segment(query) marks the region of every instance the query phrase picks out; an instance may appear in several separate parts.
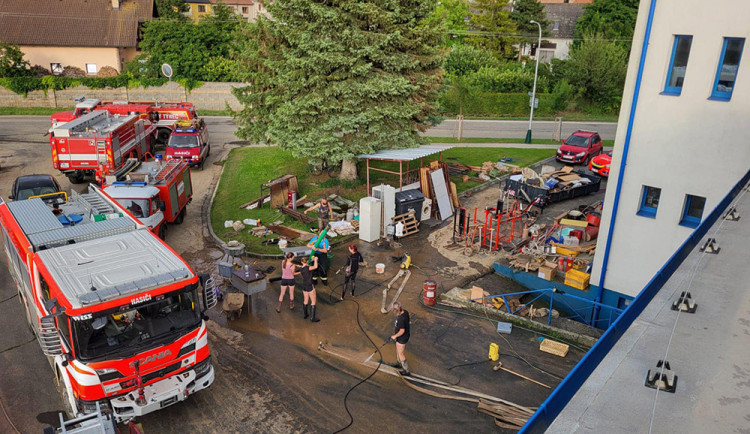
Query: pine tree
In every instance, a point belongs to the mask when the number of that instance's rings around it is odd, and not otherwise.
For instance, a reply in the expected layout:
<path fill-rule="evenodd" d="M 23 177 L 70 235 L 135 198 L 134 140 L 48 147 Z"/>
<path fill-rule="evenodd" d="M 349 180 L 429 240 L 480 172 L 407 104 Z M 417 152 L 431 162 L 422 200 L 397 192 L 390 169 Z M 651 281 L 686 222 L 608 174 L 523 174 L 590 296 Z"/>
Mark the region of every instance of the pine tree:
<path fill-rule="evenodd" d="M 477 11 L 472 16 L 469 23 L 471 31 L 478 32 L 467 40 L 476 46 L 490 50 L 498 57 L 509 57 L 514 51 L 513 44 L 517 41 L 515 36 L 517 32 L 517 28 L 515 22 L 511 20 L 509 14 L 505 9 L 508 1 L 500 0 L 476 0 L 471 6 Z"/>
<path fill-rule="evenodd" d="M 263 18 L 245 27 L 245 44 L 239 56 L 241 78 L 250 84 L 234 91 L 244 108 L 235 113 L 239 137 L 278 145 L 293 152 L 297 156 L 334 163 L 344 160 L 341 177 L 349 180 L 357 176 L 353 156 L 382 149 L 413 147 L 425 142 L 418 133 L 431 125 L 437 105 L 437 91 L 442 79 L 440 44 L 441 35 L 436 24 L 425 22 L 436 6 L 435 0 L 341 0 L 336 2 L 316 0 L 277 0 L 267 6 L 274 20 Z"/>
<path fill-rule="evenodd" d="M 546 13 L 544 9 L 544 5 L 536 0 L 515 0 L 512 11 L 509 17 L 515 22 L 518 29 L 522 34 L 529 34 L 535 42 L 538 37 L 538 26 L 529 22 L 533 20 L 541 24 L 543 36 L 549 34 L 548 28 L 550 23 L 546 18 Z"/>

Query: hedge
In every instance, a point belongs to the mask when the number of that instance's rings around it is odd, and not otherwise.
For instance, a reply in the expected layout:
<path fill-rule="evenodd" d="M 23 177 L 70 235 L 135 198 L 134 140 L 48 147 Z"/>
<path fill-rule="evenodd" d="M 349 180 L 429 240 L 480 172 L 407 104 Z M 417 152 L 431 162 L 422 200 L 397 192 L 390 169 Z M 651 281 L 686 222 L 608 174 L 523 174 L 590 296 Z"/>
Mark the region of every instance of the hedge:
<path fill-rule="evenodd" d="M 77 78 L 47 75 L 43 77 L 0 77 L 0 86 L 4 87 L 20 95 L 27 96 L 28 92 L 40 90 L 45 91 L 52 89 L 55 90 L 61 90 L 72 87 L 85 86 L 91 89 L 116 88 L 120 87 L 133 88 L 139 87 L 160 86 L 168 82 L 167 78 L 142 78 L 138 79 L 130 77 L 129 75 L 122 74 L 115 77 L 87 77 Z M 186 89 L 191 90 L 201 86 L 203 83 L 199 81 L 187 79 L 180 79 L 175 81 Z"/>
<path fill-rule="evenodd" d="M 497 93 L 470 91 L 464 93 L 462 99 L 457 88 L 451 88 L 440 97 L 441 111 L 446 114 L 459 114 L 460 101 L 463 101 L 462 114 L 470 116 L 524 116 L 529 114 L 529 104 L 530 96 L 526 93 Z M 554 115 L 556 111 L 553 106 L 554 100 L 554 94 L 538 93 L 539 104 L 535 110 L 535 114 L 544 115 Z"/>

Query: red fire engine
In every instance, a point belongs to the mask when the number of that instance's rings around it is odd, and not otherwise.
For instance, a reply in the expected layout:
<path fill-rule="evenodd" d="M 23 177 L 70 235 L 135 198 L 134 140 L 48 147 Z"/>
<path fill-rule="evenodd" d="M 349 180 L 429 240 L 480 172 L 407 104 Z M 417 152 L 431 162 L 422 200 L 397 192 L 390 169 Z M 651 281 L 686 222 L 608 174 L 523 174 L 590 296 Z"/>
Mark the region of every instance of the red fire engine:
<path fill-rule="evenodd" d="M 132 110 L 123 109 L 123 107 L 130 106 L 146 105 L 155 113 L 154 120 L 157 130 L 157 140 L 161 143 L 166 143 L 171 133 L 174 129 L 174 124 L 180 120 L 190 120 L 198 118 L 197 113 L 193 104 L 186 102 L 139 102 L 117 101 L 102 101 L 90 98 L 81 97 L 75 99 L 76 105 L 73 111 L 69 111 L 54 113 L 51 117 L 52 127 L 65 123 L 96 110 L 104 109 L 113 114 L 118 113 L 122 115 L 124 110 L 129 114 Z"/>
<path fill-rule="evenodd" d="M 37 198 L 7 203 L 0 199 L 0 230 L 10 272 L 16 283 L 20 300 L 44 354 L 48 356 L 56 375 L 68 412 L 74 415 L 96 411 L 97 404 L 112 411 L 119 421 L 143 415 L 184 400 L 190 395 L 210 386 L 214 379 L 214 370 L 211 364 L 203 312 L 216 304 L 214 282 L 206 275 L 197 276 L 185 261 L 105 193 L 92 185 L 86 194 L 73 193 L 67 201 L 60 200 L 52 206 Z M 203 285 L 203 295 L 199 298 L 198 283 Z"/>
<path fill-rule="evenodd" d="M 152 152 L 154 144 L 155 127 L 149 119 L 143 119 L 141 114 L 113 115 L 107 111 L 96 110 L 72 121 L 53 128 L 50 137 L 53 167 L 61 171 L 74 183 L 82 183 L 85 176 L 94 175 L 97 182 L 101 183 L 106 175 L 120 175 L 130 169 L 125 163 L 131 158 L 139 160 L 144 159 L 147 152 Z"/>
<path fill-rule="evenodd" d="M 141 163 L 139 167 L 127 174 L 124 181 L 107 182 L 108 186 L 103 190 L 124 207 L 162 239 L 166 239 L 167 229 L 167 223 L 181 224 L 186 216 L 187 204 L 192 200 L 192 187 L 190 171 L 188 163 L 178 160 L 172 160 L 165 163 L 159 159 L 154 161 Z"/>

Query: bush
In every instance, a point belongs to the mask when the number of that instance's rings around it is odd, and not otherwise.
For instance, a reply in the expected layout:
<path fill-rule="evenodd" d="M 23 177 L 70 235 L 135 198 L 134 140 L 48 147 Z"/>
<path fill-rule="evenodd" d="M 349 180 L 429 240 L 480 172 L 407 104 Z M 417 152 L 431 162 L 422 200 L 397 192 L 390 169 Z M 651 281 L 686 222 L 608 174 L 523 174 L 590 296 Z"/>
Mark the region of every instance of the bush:
<path fill-rule="evenodd" d="M 533 88 L 534 78 L 534 72 L 518 68 L 509 68 L 503 69 L 495 67 L 484 67 L 467 77 L 467 85 L 483 92 L 508 93 L 528 91 Z M 537 91 L 545 91 L 548 87 L 547 82 L 547 78 L 541 76 L 538 78 Z"/>
<path fill-rule="evenodd" d="M 52 74 L 49 70 L 44 67 L 40 65 L 35 65 L 30 68 L 29 69 L 29 73 L 32 77 L 39 78 L 43 77 L 44 76 Z"/>
<path fill-rule="evenodd" d="M 440 98 L 441 109 L 446 115 L 459 113 L 459 108 L 462 104 L 463 115 L 471 116 L 527 116 L 530 110 L 529 103 L 530 98 L 527 93 L 472 92 L 461 95 L 455 88 L 451 88 Z M 553 106 L 553 94 L 538 93 L 539 105 L 535 110 L 535 114 L 542 115 L 552 115 L 556 112 Z"/>
<path fill-rule="evenodd" d="M 119 72 L 114 68 L 110 66 L 104 66 L 98 71 L 97 76 L 97 77 L 104 78 L 115 77 L 119 75 Z"/>
<path fill-rule="evenodd" d="M 566 79 L 562 79 L 556 86 L 552 94 L 552 106 L 555 111 L 563 111 L 567 109 L 572 102 L 574 102 L 575 96 L 575 90 L 573 86 L 569 84 Z"/>
<path fill-rule="evenodd" d="M 500 67 L 500 62 L 490 51 L 470 45 L 456 44 L 451 49 L 444 63 L 444 69 L 448 75 L 461 76 L 469 74 L 477 71 L 483 67 Z"/>

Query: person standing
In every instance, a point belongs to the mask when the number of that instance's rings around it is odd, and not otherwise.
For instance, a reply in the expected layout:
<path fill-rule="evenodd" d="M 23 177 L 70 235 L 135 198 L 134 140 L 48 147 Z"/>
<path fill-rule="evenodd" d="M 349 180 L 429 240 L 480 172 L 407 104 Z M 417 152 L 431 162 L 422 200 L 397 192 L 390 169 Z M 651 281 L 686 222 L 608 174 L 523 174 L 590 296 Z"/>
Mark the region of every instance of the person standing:
<path fill-rule="evenodd" d="M 344 300 L 347 289 L 351 282 L 351 295 L 354 296 L 357 272 L 360 265 L 364 263 L 362 255 L 358 251 L 358 247 L 353 244 L 348 247 L 349 254 L 346 263 L 344 287 L 342 291 L 341 300 Z"/>
<path fill-rule="evenodd" d="M 329 223 L 331 214 L 331 210 L 329 202 L 326 198 L 322 198 L 321 201 L 309 208 L 304 211 L 305 215 L 306 214 L 311 211 L 318 210 L 318 228 L 319 234 Z"/>
<path fill-rule="evenodd" d="M 393 365 L 396 367 L 401 367 L 400 375 L 410 375 L 408 364 L 406 360 L 405 351 L 406 344 L 410 337 L 410 322 L 409 313 L 402 306 L 400 302 L 394 302 L 392 310 L 396 315 L 395 328 L 395 332 L 389 339 L 395 342 L 398 363 Z"/>
<path fill-rule="evenodd" d="M 321 235 L 319 234 L 310 240 L 307 247 L 312 249 L 314 252 L 319 264 L 313 276 L 313 283 L 317 284 L 317 278 L 320 277 L 322 285 L 328 286 L 328 282 L 327 273 L 329 265 L 328 257 L 328 253 L 330 246 L 327 238 L 323 237 L 321 242 L 316 249 L 315 245 L 318 239 Z"/>
<path fill-rule="evenodd" d="M 300 274 L 302 277 L 302 288 L 304 300 L 303 301 L 304 305 L 303 307 L 304 319 L 310 317 L 311 322 L 317 322 L 321 321 L 316 316 L 316 292 L 312 281 L 313 271 L 317 269 L 319 265 L 317 256 L 313 258 L 313 264 L 311 267 L 307 256 L 302 258 L 302 265 L 296 274 Z M 309 314 L 308 312 L 308 301 L 311 303 Z"/>
<path fill-rule="evenodd" d="M 282 304 L 287 288 L 289 292 L 289 309 L 294 310 L 294 288 L 295 284 L 294 273 L 297 267 L 292 261 L 295 255 L 289 251 L 282 262 L 281 291 L 276 309 L 277 313 L 280 313 Z"/>

